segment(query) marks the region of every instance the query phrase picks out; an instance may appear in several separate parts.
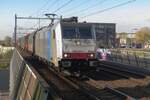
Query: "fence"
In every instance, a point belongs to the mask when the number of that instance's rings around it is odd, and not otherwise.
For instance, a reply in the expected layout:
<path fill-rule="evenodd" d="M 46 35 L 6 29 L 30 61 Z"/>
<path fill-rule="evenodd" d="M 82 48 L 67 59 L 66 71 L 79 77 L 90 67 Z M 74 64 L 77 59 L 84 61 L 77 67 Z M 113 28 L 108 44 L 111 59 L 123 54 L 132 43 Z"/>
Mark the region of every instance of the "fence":
<path fill-rule="evenodd" d="M 108 60 L 110 61 L 119 62 L 117 63 L 127 64 L 140 67 L 144 67 L 148 68 L 149 67 L 150 69 L 150 52 L 138 51 L 123 50 L 111 50 L 111 55 L 109 55 Z"/>
<path fill-rule="evenodd" d="M 48 90 L 49 86 L 41 77 L 33 67 L 31 67 L 25 63 L 23 58 L 22 57 L 16 49 L 14 49 L 14 51 L 10 66 L 10 100 L 47 100 L 48 96 Z"/>

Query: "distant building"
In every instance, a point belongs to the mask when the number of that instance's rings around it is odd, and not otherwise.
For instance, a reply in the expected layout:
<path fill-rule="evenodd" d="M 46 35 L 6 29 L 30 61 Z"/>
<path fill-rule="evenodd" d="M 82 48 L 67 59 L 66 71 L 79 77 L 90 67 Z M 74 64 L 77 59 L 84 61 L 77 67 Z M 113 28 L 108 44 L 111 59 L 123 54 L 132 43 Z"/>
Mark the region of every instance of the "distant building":
<path fill-rule="evenodd" d="M 116 40 L 115 42 L 116 38 L 116 24 L 114 23 L 94 23 L 95 30 L 96 36 L 96 40 L 98 48 L 99 47 L 111 48 L 115 47 L 115 44 Z"/>
<path fill-rule="evenodd" d="M 116 37 L 117 43 L 116 41 L 117 47 L 130 48 L 137 46 L 136 45 L 135 37 L 135 33 L 117 33 Z"/>

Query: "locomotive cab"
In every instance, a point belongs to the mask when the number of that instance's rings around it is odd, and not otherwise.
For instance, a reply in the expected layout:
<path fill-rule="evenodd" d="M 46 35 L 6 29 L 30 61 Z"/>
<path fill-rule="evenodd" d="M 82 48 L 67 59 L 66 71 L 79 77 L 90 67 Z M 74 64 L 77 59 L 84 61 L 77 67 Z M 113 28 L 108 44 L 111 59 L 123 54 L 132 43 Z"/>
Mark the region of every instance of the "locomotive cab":
<path fill-rule="evenodd" d="M 87 69 L 90 66 L 97 66 L 97 62 L 95 53 L 96 49 L 95 33 L 93 29 L 92 24 L 88 23 L 61 23 L 61 27 L 62 45 L 62 58 L 60 62 L 59 63 L 60 66 L 64 68 L 68 68 L 72 67 L 74 69 L 79 69 L 79 70 L 83 68 L 83 69 Z"/>

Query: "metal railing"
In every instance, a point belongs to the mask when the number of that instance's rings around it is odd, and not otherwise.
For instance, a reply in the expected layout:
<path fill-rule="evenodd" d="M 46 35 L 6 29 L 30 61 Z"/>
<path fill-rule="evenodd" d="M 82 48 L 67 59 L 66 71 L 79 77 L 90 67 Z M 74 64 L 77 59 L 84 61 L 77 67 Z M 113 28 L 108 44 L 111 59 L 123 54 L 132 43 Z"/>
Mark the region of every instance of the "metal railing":
<path fill-rule="evenodd" d="M 135 66 L 142 67 L 150 68 L 150 52 L 138 51 L 123 50 L 112 50 L 110 55 L 107 56 L 109 57 L 107 57 L 109 61 L 112 61 L 124 64 L 131 65 Z"/>

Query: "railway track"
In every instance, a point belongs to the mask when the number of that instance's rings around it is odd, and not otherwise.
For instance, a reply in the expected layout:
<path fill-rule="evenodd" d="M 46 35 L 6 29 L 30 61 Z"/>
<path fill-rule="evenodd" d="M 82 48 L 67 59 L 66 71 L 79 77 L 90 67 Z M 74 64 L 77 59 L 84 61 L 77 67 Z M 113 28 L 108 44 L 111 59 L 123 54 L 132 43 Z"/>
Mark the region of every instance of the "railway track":
<path fill-rule="evenodd" d="M 36 62 L 38 61 L 29 60 L 28 61 L 30 64 L 35 66 L 35 69 L 36 67 L 38 71 L 50 85 L 55 91 L 55 98 L 57 98 L 59 100 L 128 100 L 136 100 L 136 99 L 120 91 L 114 89 L 107 86 L 102 90 L 96 88 L 91 86 L 90 85 L 83 82 L 84 81 L 78 81 L 80 80 L 70 77 L 64 77 L 64 75 L 60 73 L 59 73 L 52 69 L 48 69 L 47 65 Z M 57 97 L 56 95 L 57 93 Z M 40 67 L 41 66 L 43 67 Z"/>
<path fill-rule="evenodd" d="M 115 68 L 117 68 L 122 69 L 122 68 L 129 71 L 129 70 L 133 72 L 133 71 L 137 73 L 144 73 L 144 75 L 150 75 L 150 70 L 145 68 L 133 66 L 131 65 L 127 65 L 119 63 L 107 61 L 100 61 L 101 66 L 102 65 L 106 65 L 113 66 Z"/>
<path fill-rule="evenodd" d="M 87 93 L 91 94 L 92 97 L 95 97 L 96 100 L 137 100 L 137 99 L 126 94 L 118 90 L 112 88 L 108 86 L 104 86 L 106 87 L 102 89 L 96 88 L 82 81 L 79 81 L 78 79 L 70 77 L 67 78 L 76 84 L 78 84 L 78 85 L 82 90 L 86 90 Z"/>
<path fill-rule="evenodd" d="M 105 71 L 112 74 L 117 75 L 129 80 L 129 81 L 133 81 L 132 82 L 137 84 L 138 82 L 139 85 L 143 84 L 143 81 L 137 80 L 140 79 L 145 78 L 147 75 L 147 73 L 143 73 L 137 72 L 132 70 L 131 72 L 131 70 L 122 68 L 123 69 L 115 67 L 110 65 L 102 64 L 101 63 L 102 67 L 101 65 L 100 70 Z"/>
<path fill-rule="evenodd" d="M 125 78 L 131 78 L 129 77 L 138 78 L 145 78 L 146 74 L 138 72 L 132 70 L 132 71 L 127 69 L 114 67 L 113 65 L 101 64 L 100 63 L 100 67 L 98 69 L 100 70 L 107 71 L 107 72 L 115 74 L 121 76 Z"/>
<path fill-rule="evenodd" d="M 143 87 L 144 88 L 144 86 L 146 86 L 148 87 L 150 83 L 149 83 L 148 79 L 150 78 L 148 77 L 149 73 L 147 71 L 145 74 L 143 70 L 143 73 L 139 71 L 136 72 L 136 68 L 135 70 L 128 70 L 122 67 L 122 69 L 114 67 L 113 65 L 106 65 L 108 64 L 104 65 L 104 63 L 102 66 L 98 68 L 98 72 L 100 73 L 103 72 L 108 73 L 111 77 L 112 75 L 114 76 L 118 76 L 122 77 L 122 79 L 114 80 L 115 81 L 111 80 L 113 81 L 108 81 L 108 83 L 102 79 L 102 81 L 93 80 L 93 83 L 91 82 L 87 82 L 90 84 L 92 83 L 92 85 L 94 84 L 97 85 L 98 88 L 104 88 L 102 89 L 107 90 L 109 89 L 107 88 L 114 87 L 108 90 L 115 89 L 114 90 L 118 89 L 117 90 L 118 92 L 122 94 L 122 93 L 126 95 L 126 96 L 130 98 L 128 95 L 131 95 L 138 98 L 139 99 L 137 100 L 141 100 L 139 98 L 142 98 L 142 94 L 144 98 L 144 94 L 148 96 L 147 98 L 149 97 L 150 91 L 149 93 L 148 89 L 144 89 L 141 88 L 139 91 L 138 89 L 139 93 L 133 93 L 134 91 L 131 92 L 125 89 L 125 88 L 123 89 L 123 87 L 128 87 L 129 86 L 128 90 L 129 89 L 131 88 L 129 87 L 135 86 L 135 90 L 136 88 L 136 86 L 143 86 Z M 121 85 L 121 81 L 123 82 L 127 82 L 126 83 L 122 85 L 124 86 Z M 108 87 L 107 86 L 105 87 L 106 84 L 111 87 L 106 88 Z M 136 100 L 135 98 L 131 98 L 131 100 Z M 115 84 L 120 84 L 120 86 L 118 85 Z M 105 77 L 105 76 L 106 75 L 102 76 Z M 122 87 L 122 88 L 120 88 L 118 87 Z M 145 99 L 148 100 L 150 99 Z M 107 78 L 107 75 L 106 76 Z"/>

